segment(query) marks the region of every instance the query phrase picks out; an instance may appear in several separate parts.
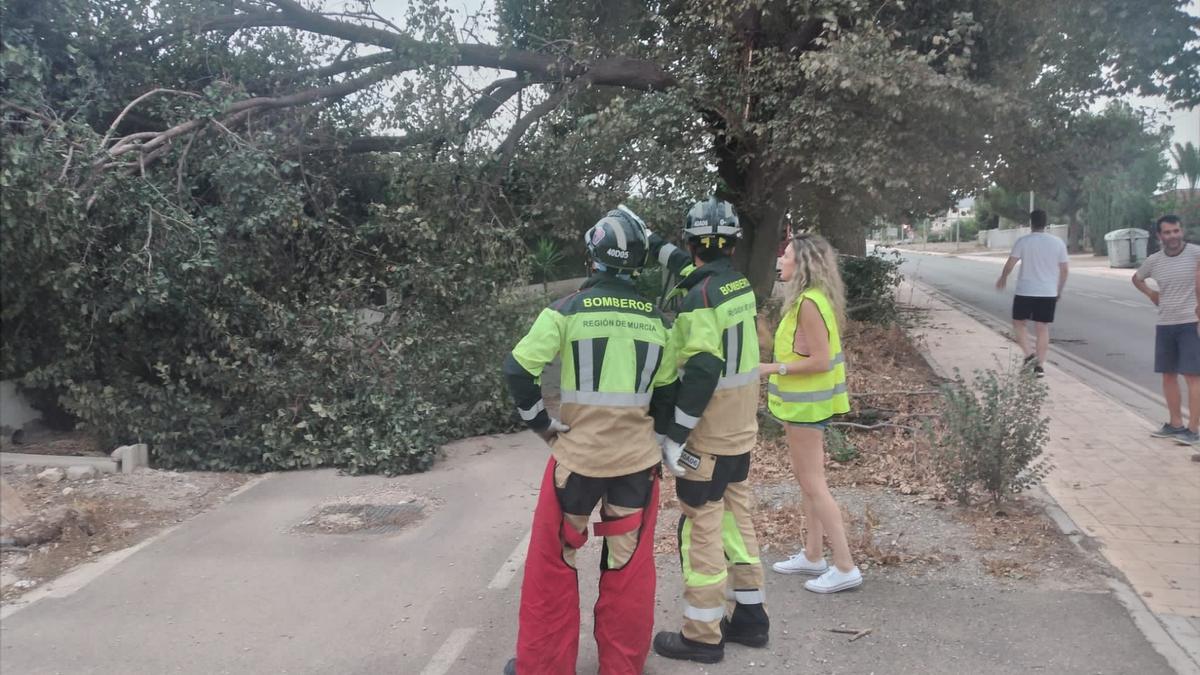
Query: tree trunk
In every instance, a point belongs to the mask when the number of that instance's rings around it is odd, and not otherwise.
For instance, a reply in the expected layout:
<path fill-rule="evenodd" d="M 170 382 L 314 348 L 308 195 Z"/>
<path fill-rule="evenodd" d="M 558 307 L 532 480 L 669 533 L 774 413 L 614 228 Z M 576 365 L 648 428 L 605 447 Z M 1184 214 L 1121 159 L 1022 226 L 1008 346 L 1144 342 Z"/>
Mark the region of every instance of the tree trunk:
<path fill-rule="evenodd" d="M 862 217 L 847 213 L 840 201 L 836 196 L 827 193 L 818 197 L 816 203 L 817 229 L 841 255 L 862 256 L 866 255 L 866 228 Z"/>
<path fill-rule="evenodd" d="M 771 296 L 776 278 L 776 261 L 778 257 L 778 246 L 781 239 L 783 219 L 783 210 L 774 204 L 766 204 L 741 218 L 743 227 L 743 238 L 735 255 L 735 264 L 751 283 L 760 306 Z"/>
<path fill-rule="evenodd" d="M 775 263 L 783 230 L 783 221 L 787 206 L 785 196 L 771 189 L 771 178 L 767 176 L 753 157 L 755 150 L 734 139 L 724 138 L 724 122 L 718 118 L 713 118 L 714 142 L 713 151 L 718 159 L 716 167 L 724 185 L 717 193 L 718 198 L 730 201 L 736 207 L 742 229 L 742 237 L 734 256 L 735 267 L 747 277 L 753 287 L 759 307 L 771 297 L 776 277 Z"/>
<path fill-rule="evenodd" d="M 1083 252 L 1083 248 L 1081 244 L 1084 235 L 1083 230 L 1083 224 L 1079 222 L 1078 215 L 1078 209 L 1069 211 L 1068 218 L 1068 239 L 1067 244 L 1069 253 L 1079 253 Z"/>
<path fill-rule="evenodd" d="M 785 195 L 770 188 L 769 179 L 754 160 L 744 161 L 730 153 L 720 164 L 721 174 L 727 185 L 736 192 L 726 197 L 734 199 L 743 233 L 734 258 L 736 268 L 744 274 L 751 283 L 760 306 L 771 297 L 776 279 L 776 263 L 787 206 Z"/>
<path fill-rule="evenodd" d="M 843 223 L 831 231 L 827 231 L 823 228 L 819 228 L 821 233 L 841 255 L 866 256 L 866 233 L 865 226 L 861 223 L 849 221 L 843 221 Z"/>

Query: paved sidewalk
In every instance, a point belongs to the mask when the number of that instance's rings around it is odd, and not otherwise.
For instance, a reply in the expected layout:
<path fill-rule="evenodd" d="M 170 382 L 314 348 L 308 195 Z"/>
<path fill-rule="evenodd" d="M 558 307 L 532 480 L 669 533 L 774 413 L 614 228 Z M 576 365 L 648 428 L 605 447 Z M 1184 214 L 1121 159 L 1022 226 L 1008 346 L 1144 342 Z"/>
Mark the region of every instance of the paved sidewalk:
<path fill-rule="evenodd" d="M 1049 396 L 1045 410 L 1051 421 L 1047 453 L 1055 467 L 1043 486 L 1081 530 L 1095 539 L 1106 558 L 1123 573 L 1142 600 L 1192 658 L 1200 662 L 1200 463 L 1190 461 L 1191 449 L 1148 435 L 1157 425 L 1123 408 L 1120 404 L 1053 366 L 1053 361 L 1046 365 Z M 918 287 L 912 294 L 913 305 L 930 309 L 930 322 L 912 331 L 945 375 L 957 368 L 968 376 L 974 369 L 1005 367 L 1021 353 L 1012 341 Z"/>

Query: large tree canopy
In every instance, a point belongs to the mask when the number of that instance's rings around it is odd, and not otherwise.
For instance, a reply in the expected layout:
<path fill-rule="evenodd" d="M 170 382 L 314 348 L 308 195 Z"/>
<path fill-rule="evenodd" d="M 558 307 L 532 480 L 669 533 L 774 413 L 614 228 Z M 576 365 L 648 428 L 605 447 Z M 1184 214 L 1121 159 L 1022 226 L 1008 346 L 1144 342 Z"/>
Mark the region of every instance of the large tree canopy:
<path fill-rule="evenodd" d="M 931 211 L 979 184 L 994 168 L 1029 159 L 1055 119 L 1103 94 L 1161 94 L 1183 106 L 1200 102 L 1200 28 L 1181 0 L 1036 2 L 1031 0 L 889 0 L 637 2 L 503 1 L 497 5 L 495 38 L 489 44 L 458 28 L 455 15 L 434 1 L 413 3 L 401 24 L 381 17 L 365 2 L 339 12 L 286 0 L 254 2 L 171 3 L 89 2 L 102 27 L 75 48 L 101 53 L 109 63 L 144 62 L 147 57 L 181 63 L 180 77 L 171 82 L 128 80 L 95 108 L 100 123 L 119 122 L 97 166 L 135 170 L 181 152 L 188 136 L 210 126 L 238 131 L 276 110 L 303 106 L 322 110 L 293 141 L 319 148 L 410 153 L 418 161 L 482 143 L 493 149 L 497 175 L 528 169 L 538 135 L 570 136 L 606 111 L 640 118 L 608 139 L 631 150 L 609 167 L 590 162 L 596 178 L 620 171 L 672 173 L 671 166 L 638 164 L 652 139 L 659 151 L 673 151 L 677 172 L 715 165 L 717 189 L 740 206 L 749 223 L 743 258 L 758 286 L 769 280 L 767 260 L 787 216 L 818 226 L 847 252 L 861 252 L 861 223 L 887 210 Z M 224 71 L 219 60 L 198 73 L 199 59 L 217 53 L 270 53 L 292 43 L 308 63 L 262 58 L 258 73 Z M 53 3 L 16 2 L 9 11 L 43 16 L 33 29 L 53 33 Z M 336 116 L 350 96 L 368 124 L 355 128 Z M 463 66 L 499 71 L 494 81 L 481 85 L 463 80 Z M 112 33 L 105 31 L 105 19 L 123 11 L 137 18 Z M 159 88 L 157 107 L 138 97 Z M 564 164 L 588 160 L 559 153 Z"/>
<path fill-rule="evenodd" d="M 679 0 L 659 2 L 499 0 L 489 15 L 464 18 L 436 0 L 410 2 L 403 18 L 383 18 L 367 3 L 301 4 L 291 0 L 1 0 L 0 103 L 4 130 L 1 371 L 53 396 L 75 416 L 113 438 L 145 438 L 168 464 L 278 467 L 327 463 L 397 472 L 427 466 L 432 448 L 450 435 L 503 427 L 505 406 L 493 363 L 520 322 L 500 292 L 522 277 L 523 243 L 545 234 L 576 248 L 582 227 L 623 198 L 669 235 L 689 201 L 712 189 L 736 203 L 746 224 L 738 261 L 761 293 L 773 281 L 775 248 L 784 226 L 816 227 L 848 254 L 863 252 L 862 226 L 878 214 L 934 212 L 998 174 L 1030 165 L 1072 116 L 1100 95 L 1159 94 L 1183 106 L 1200 101 L 1198 25 L 1177 0 L 1061 0 Z M 383 320 L 364 326 L 360 312 L 369 305 Z"/>

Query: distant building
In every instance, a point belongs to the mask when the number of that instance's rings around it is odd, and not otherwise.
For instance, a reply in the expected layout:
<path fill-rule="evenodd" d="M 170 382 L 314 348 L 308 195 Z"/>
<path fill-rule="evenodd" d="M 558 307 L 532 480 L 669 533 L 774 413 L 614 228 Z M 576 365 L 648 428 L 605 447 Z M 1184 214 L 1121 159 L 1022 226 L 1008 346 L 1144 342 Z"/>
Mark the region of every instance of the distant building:
<path fill-rule="evenodd" d="M 956 224 L 961 221 L 975 218 L 974 197 L 968 197 L 959 201 L 955 206 L 950 208 L 946 212 L 935 217 L 930 222 L 930 234 L 936 234 L 952 232 Z"/>
<path fill-rule="evenodd" d="M 1165 191 L 1154 195 L 1151 200 L 1155 205 L 1170 204 L 1182 204 L 1190 201 L 1194 199 L 1200 200 L 1200 187 L 1197 187 L 1194 196 L 1188 188 L 1181 188 Z"/>

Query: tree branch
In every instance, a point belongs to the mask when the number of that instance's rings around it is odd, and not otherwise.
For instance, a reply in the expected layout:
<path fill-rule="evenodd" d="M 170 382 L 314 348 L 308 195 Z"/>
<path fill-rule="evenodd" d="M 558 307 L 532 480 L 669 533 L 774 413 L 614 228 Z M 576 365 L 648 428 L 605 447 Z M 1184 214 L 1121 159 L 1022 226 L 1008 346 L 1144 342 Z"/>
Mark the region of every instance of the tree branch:
<path fill-rule="evenodd" d="M 162 88 L 156 88 L 136 98 L 125 107 L 112 123 L 104 136 L 100 145 L 102 148 L 107 146 L 110 139 L 120 123 L 130 111 L 133 108 L 139 103 L 157 94 L 162 94 L 166 93 L 196 98 L 202 98 L 197 94 L 192 92 Z"/>
<path fill-rule="evenodd" d="M 353 138 L 341 144 L 348 152 L 355 153 L 378 152 L 395 152 L 427 143 L 448 141 L 467 134 L 474 130 L 491 118 L 500 107 L 519 91 L 538 82 L 533 80 L 517 77 L 496 80 L 486 87 L 472 106 L 454 126 L 451 130 L 411 134 L 404 136 L 366 136 Z"/>
<path fill-rule="evenodd" d="M 336 20 L 309 10 L 293 0 L 269 0 L 281 11 L 246 11 L 233 15 L 175 24 L 164 31 L 217 30 L 259 27 L 284 27 L 385 48 L 387 52 L 336 62 L 284 80 L 306 77 L 326 78 L 372 67 L 361 76 L 283 96 L 250 98 L 235 103 L 211 118 L 229 125 L 253 112 L 303 105 L 317 101 L 340 98 L 421 65 L 476 66 L 517 71 L 525 76 L 498 80 L 488 87 L 449 135 L 463 135 L 486 121 L 511 97 L 534 82 L 559 81 L 565 84 L 518 120 L 498 150 L 503 167 L 511 162 L 521 137 L 537 120 L 557 107 L 570 93 L 584 86 L 606 85 L 651 91 L 674 87 L 677 81 L 655 62 L 618 56 L 583 64 L 565 56 L 475 44 L 442 45 L 426 43 L 399 32 Z M 181 123 L 153 135 L 147 132 L 124 136 L 92 163 L 95 171 L 123 165 L 111 160 L 136 149 L 139 153 L 138 169 L 168 153 L 171 140 L 199 129 L 209 122 L 207 117 Z M 438 140 L 438 133 L 400 138 L 370 137 L 350 141 L 351 152 L 390 150 Z M 133 100 L 114 122 L 105 138 L 107 143 L 117 126 L 136 104 L 157 92 L 188 93 L 157 89 Z M 233 8 L 245 10 L 247 6 L 234 1 Z"/>
<path fill-rule="evenodd" d="M 467 134 L 492 117 L 506 102 L 523 89 L 540 81 L 517 77 L 493 81 L 483 92 L 472 107 L 456 126 L 455 135 Z"/>
<path fill-rule="evenodd" d="M 262 78 L 247 84 L 247 90 L 261 89 L 271 84 L 286 84 L 307 79 L 322 79 L 400 60 L 404 57 L 394 52 L 386 51 L 369 55 L 336 62 L 323 67 L 284 75 L 277 79 Z M 410 63 L 410 69 L 418 67 L 419 63 Z"/>
<path fill-rule="evenodd" d="M 262 27 L 292 27 L 290 20 L 282 14 L 275 12 L 261 11 L 263 12 L 247 12 L 230 15 L 176 22 L 145 34 L 140 40 L 146 44 L 162 37 L 192 32 L 237 31 L 245 28 Z"/>
<path fill-rule="evenodd" d="M 626 57 L 605 58 L 589 64 L 581 63 L 567 57 L 481 44 L 432 45 L 405 35 L 378 28 L 334 20 L 306 9 L 294 0 L 271 0 L 281 11 L 277 14 L 268 12 L 268 25 L 283 25 L 318 34 L 385 48 L 421 63 L 432 63 L 441 58 L 448 58 L 446 65 L 484 67 L 539 74 L 548 79 L 574 79 L 588 73 L 592 84 L 621 86 L 641 90 L 655 91 L 674 87 L 677 81 L 654 62 Z M 447 46 L 453 47 L 453 52 L 444 57 Z"/>
<path fill-rule="evenodd" d="M 556 89 L 543 101 L 518 120 L 505 139 L 497 149 L 496 154 L 500 156 L 500 167 L 505 170 L 510 164 L 515 154 L 517 146 L 521 138 L 533 123 L 558 107 L 567 96 L 585 83 L 585 79 L 580 79 Z"/>
<path fill-rule="evenodd" d="M 276 97 L 257 97 L 240 101 L 226 108 L 219 116 L 226 118 L 226 124 L 241 119 L 252 111 L 276 109 L 301 105 L 324 99 L 333 99 L 342 97 L 388 78 L 407 68 L 407 64 L 395 63 L 377 68 L 365 75 L 335 84 L 306 90 L 286 96 Z M 144 132 L 121 139 L 92 165 L 97 168 L 106 166 L 109 160 L 136 149 L 143 153 L 154 151 L 175 138 L 196 130 L 207 123 L 207 119 L 195 119 L 177 125 L 159 133 L 153 138 L 143 143 L 134 143 L 135 137 L 144 137 Z M 162 154 L 154 154 L 155 159 Z"/>
<path fill-rule="evenodd" d="M 4 101 L 0 101 L 0 105 L 16 110 L 25 114 L 36 118 L 42 121 L 49 126 L 53 126 L 57 123 L 45 115 L 34 110 L 6 100 Z"/>

